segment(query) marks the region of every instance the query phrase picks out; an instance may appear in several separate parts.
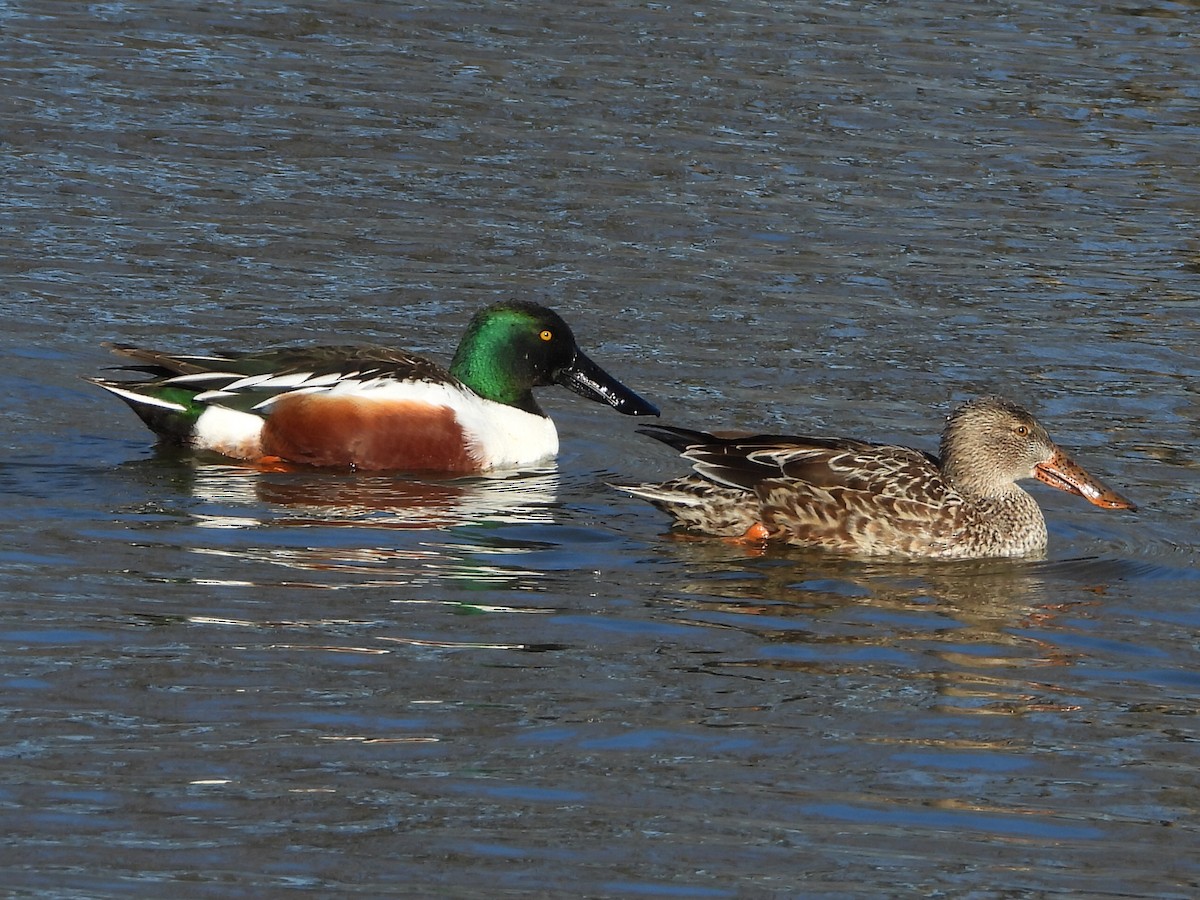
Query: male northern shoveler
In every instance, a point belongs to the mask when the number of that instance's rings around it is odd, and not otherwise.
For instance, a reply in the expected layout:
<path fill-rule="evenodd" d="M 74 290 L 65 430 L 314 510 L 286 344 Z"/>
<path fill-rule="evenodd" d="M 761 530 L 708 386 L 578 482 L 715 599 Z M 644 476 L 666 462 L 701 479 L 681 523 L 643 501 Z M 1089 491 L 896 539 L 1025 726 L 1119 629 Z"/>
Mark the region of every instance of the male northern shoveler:
<path fill-rule="evenodd" d="M 1048 539 L 1044 517 L 1035 499 L 1016 484 L 1019 479 L 1035 478 L 1108 509 L 1135 509 L 1133 504 L 1095 479 L 1054 444 L 1041 424 L 1024 408 L 998 397 L 984 397 L 964 404 L 951 414 L 941 437 L 941 458 L 912 449 L 847 439 L 777 436 L 722 436 L 666 426 L 652 426 L 638 430 L 668 444 L 692 462 L 696 474 L 664 483 L 621 487 L 672 515 L 678 524 L 707 534 L 776 540 L 851 554 L 954 558 L 1022 556 L 1043 552 Z"/>
<path fill-rule="evenodd" d="M 470 321 L 448 371 L 424 358 L 385 348 L 319 347 L 212 356 L 178 356 L 119 344 L 113 349 L 139 364 L 123 367 L 146 375 L 140 380 L 89 379 L 124 400 L 162 440 L 241 459 L 373 470 L 401 470 L 464 474 L 527 466 L 555 457 L 559 445 L 555 426 L 534 400 L 532 387 L 557 384 L 630 415 L 658 415 L 657 409 L 602 370 L 579 350 L 569 326 L 553 311 L 529 302 L 502 302 L 483 309 Z"/>

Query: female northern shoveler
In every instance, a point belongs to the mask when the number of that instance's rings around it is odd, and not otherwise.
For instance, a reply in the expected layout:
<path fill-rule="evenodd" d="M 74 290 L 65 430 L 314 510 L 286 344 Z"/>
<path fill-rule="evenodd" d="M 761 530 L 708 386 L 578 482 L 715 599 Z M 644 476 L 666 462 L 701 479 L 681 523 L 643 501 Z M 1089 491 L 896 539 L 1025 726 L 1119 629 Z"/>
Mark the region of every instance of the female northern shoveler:
<path fill-rule="evenodd" d="M 912 449 L 844 439 L 758 435 L 733 438 L 666 426 L 638 429 L 680 451 L 698 473 L 661 484 L 621 487 L 672 515 L 678 524 L 707 534 L 776 540 L 851 554 L 950 558 L 1024 556 L 1044 551 L 1047 541 L 1046 523 L 1037 502 L 1015 482 L 1032 477 L 1109 509 L 1135 509 L 1133 504 L 1092 477 L 1054 444 L 1043 427 L 1023 408 L 999 397 L 984 397 L 964 404 L 951 414 L 941 437 L 941 458 Z"/>
<path fill-rule="evenodd" d="M 531 465 L 554 457 L 559 449 L 556 428 L 534 400 L 531 388 L 555 383 L 630 415 L 658 415 L 657 409 L 602 370 L 581 352 L 567 324 L 553 311 L 531 303 L 505 301 L 480 310 L 469 323 L 448 371 L 424 358 L 385 348 L 320 347 L 217 356 L 178 356 L 117 344 L 115 351 L 140 363 L 126 367 L 147 377 L 130 381 L 89 379 L 124 400 L 161 439 L 240 459 L 374 470 L 402 470 L 465 474 Z"/>

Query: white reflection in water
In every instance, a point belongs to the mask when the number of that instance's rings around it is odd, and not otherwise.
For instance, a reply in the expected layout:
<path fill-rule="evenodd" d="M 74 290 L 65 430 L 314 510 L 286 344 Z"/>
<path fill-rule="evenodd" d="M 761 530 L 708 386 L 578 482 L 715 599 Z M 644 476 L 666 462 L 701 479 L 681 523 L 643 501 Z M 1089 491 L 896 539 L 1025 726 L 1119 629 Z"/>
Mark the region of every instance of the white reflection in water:
<path fill-rule="evenodd" d="M 381 547 L 357 548 L 320 547 L 304 548 L 249 548 L 227 549 L 196 547 L 188 549 L 198 555 L 280 566 L 293 570 L 323 575 L 329 580 L 270 580 L 259 577 L 251 579 L 235 579 L 208 577 L 191 579 L 198 584 L 251 587 L 268 585 L 338 590 L 373 586 L 386 587 L 421 584 L 444 578 L 466 581 L 479 585 L 510 585 L 523 579 L 537 579 L 544 575 L 542 571 L 506 565 L 492 565 L 476 559 L 474 555 L 499 552 L 492 548 L 482 551 L 471 545 L 457 545 L 446 543 L 439 549 L 401 549 Z M 504 548 L 504 554 L 533 553 L 539 548 L 514 546 Z"/>
<path fill-rule="evenodd" d="M 483 522 L 519 523 L 550 522 L 559 487 L 559 475 L 554 469 L 446 480 L 428 480 L 416 476 L 307 471 L 270 472 L 248 467 L 224 465 L 198 465 L 194 470 L 192 492 L 195 497 L 212 505 L 246 507 L 246 511 L 195 512 L 197 524 L 210 528 L 255 527 L 265 525 L 367 525 L 378 528 L 438 529 Z"/>
<path fill-rule="evenodd" d="M 230 560 L 237 571 L 224 573 L 207 566 L 205 576 L 194 581 L 211 585 L 317 587 L 328 590 L 422 584 L 445 578 L 482 585 L 530 586 L 544 574 L 535 569 L 512 565 L 512 558 L 537 552 L 541 545 L 507 540 L 495 533 L 497 526 L 553 523 L 560 480 L 555 469 L 452 480 L 430 480 L 409 476 L 310 471 L 273 472 L 233 465 L 197 465 L 192 471 L 192 493 L 202 504 L 188 513 L 201 532 L 188 551 L 205 557 Z M 280 534 L 280 546 L 243 546 L 231 541 L 207 542 L 203 532 L 256 529 L 262 535 Z M 262 578 L 261 571 L 246 573 L 244 563 L 269 565 L 307 574 L 302 578 Z M 364 540 L 357 546 L 346 546 L 345 534 L 359 532 Z M 306 546 L 295 546 L 296 529 L 306 529 Z M 504 563 L 486 559 L 503 555 Z"/>

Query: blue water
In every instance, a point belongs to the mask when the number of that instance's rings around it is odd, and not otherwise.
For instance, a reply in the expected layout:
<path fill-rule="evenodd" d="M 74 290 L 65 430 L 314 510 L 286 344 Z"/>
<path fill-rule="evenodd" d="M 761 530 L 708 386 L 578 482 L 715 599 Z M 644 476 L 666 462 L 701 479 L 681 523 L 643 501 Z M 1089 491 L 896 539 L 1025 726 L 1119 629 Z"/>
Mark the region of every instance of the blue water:
<path fill-rule="evenodd" d="M 0 63 L 6 76 L 0 378 L 0 760 L 0 875 L 15 896 L 310 895 L 1190 897 L 1200 892 L 1197 858 L 1197 467 L 1198 125 L 1192 8 L 1032 4 L 488 4 L 190 5 L 168 1 L 150 7 L 11 5 L 0 12 Z M 681 473 L 680 461 L 614 413 L 559 391 L 541 393 L 564 445 L 556 470 L 460 482 L 318 472 L 269 473 L 158 451 L 127 409 L 79 379 L 116 362 L 101 345 L 116 339 L 182 351 L 319 342 L 384 342 L 446 360 L 472 311 L 503 296 L 537 299 L 564 314 L 586 352 L 685 426 L 836 433 L 934 448 L 942 417 L 961 399 L 996 390 L 1033 407 L 1057 440 L 1140 509 L 1108 513 L 1036 484 L 1052 533 L 1046 560 L 930 564 L 851 560 L 671 535 L 662 514 L 609 486 Z"/>

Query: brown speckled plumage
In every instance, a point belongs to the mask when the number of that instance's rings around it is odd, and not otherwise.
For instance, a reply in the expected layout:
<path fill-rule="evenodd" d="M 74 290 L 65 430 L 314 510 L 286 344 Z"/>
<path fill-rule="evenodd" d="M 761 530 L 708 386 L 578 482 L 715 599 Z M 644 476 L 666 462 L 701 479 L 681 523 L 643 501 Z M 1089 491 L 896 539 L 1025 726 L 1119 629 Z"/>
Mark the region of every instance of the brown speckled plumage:
<path fill-rule="evenodd" d="M 948 558 L 1025 556 L 1043 552 L 1047 542 L 1046 523 L 1036 500 L 1015 482 L 1034 477 L 1062 490 L 1081 495 L 1099 507 L 1133 509 L 1133 505 L 1089 475 L 1054 444 L 1042 426 L 1024 408 L 998 397 L 984 397 L 962 405 L 951 415 L 942 434 L 940 458 L 910 448 L 843 439 L 765 435 L 725 437 L 663 425 L 639 430 L 678 449 L 697 473 L 664 483 L 621 488 L 668 512 L 682 527 L 712 535 L 740 536 L 756 525 L 764 527 L 770 539 L 850 554 Z"/>

